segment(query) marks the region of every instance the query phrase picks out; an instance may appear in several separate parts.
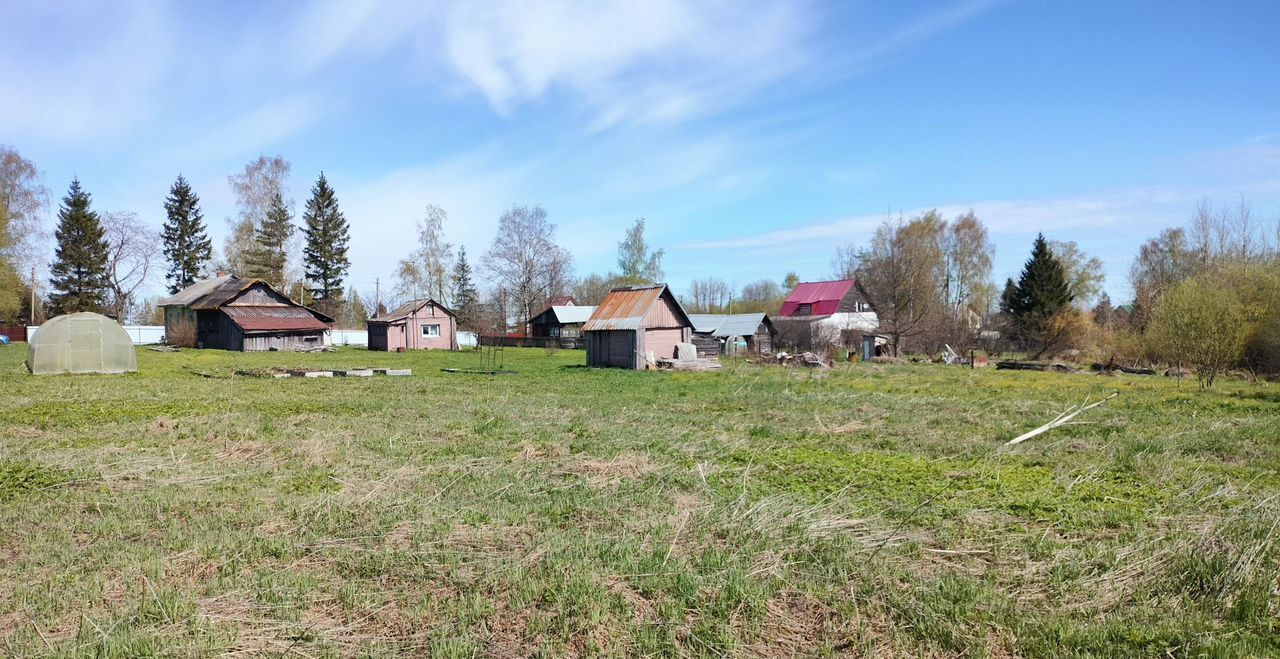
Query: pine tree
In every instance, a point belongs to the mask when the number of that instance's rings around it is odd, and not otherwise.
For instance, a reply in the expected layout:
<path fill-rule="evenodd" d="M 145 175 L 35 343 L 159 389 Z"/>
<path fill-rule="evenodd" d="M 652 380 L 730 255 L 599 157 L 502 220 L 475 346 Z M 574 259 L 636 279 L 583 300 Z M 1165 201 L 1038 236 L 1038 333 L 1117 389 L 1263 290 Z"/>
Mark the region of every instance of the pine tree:
<path fill-rule="evenodd" d="M 338 201 L 322 172 L 313 188 L 304 213 L 304 232 L 306 239 L 304 258 L 306 277 L 312 285 L 309 290 L 319 306 L 331 308 L 342 301 L 343 283 L 349 268 L 348 252 L 349 228 L 346 220 L 339 208 Z"/>
<path fill-rule="evenodd" d="M 1007 278 L 1006 283 L 1001 294 L 999 305 L 999 309 L 1002 314 L 1008 315 L 1012 315 L 1012 309 L 1015 303 L 1014 301 L 1017 295 L 1017 285 L 1012 278 Z"/>
<path fill-rule="evenodd" d="M 170 265 L 166 276 L 169 294 L 174 294 L 197 281 L 205 265 L 212 257 L 212 244 L 207 234 L 199 204 L 199 199 L 183 176 L 179 175 L 165 201 L 166 220 L 163 229 L 164 254 Z"/>
<path fill-rule="evenodd" d="M 246 256 L 246 276 L 262 279 L 278 290 L 286 290 L 287 244 L 295 230 L 292 220 L 292 215 L 278 191 L 270 200 L 263 223 L 256 229 L 254 245 Z"/>
<path fill-rule="evenodd" d="M 478 313 L 479 295 L 472 278 L 472 270 L 467 259 L 465 247 L 460 246 L 451 279 L 454 295 L 454 310 L 460 328 L 474 329 Z"/>
<path fill-rule="evenodd" d="M 1010 310 L 1014 317 L 1024 321 L 1042 320 L 1052 316 L 1066 308 L 1073 301 L 1066 271 L 1063 265 L 1050 249 L 1044 237 L 1041 233 L 1034 243 L 1032 253 L 1023 270 L 1010 306 Z"/>
<path fill-rule="evenodd" d="M 1012 320 L 1014 338 L 1027 345 L 1040 344 L 1037 356 L 1045 351 L 1049 341 L 1045 338 L 1053 333 L 1054 320 L 1073 303 L 1066 270 L 1061 262 L 1054 254 L 1041 233 L 1034 243 L 1032 253 L 1025 265 L 1012 296 L 1007 302 L 1008 312 Z M 1002 298 L 1002 306 L 1007 304 Z"/>
<path fill-rule="evenodd" d="M 82 190 L 79 181 L 74 179 L 59 211 L 59 221 L 55 233 L 57 244 L 55 260 L 50 267 L 52 292 L 49 298 L 50 309 L 55 315 L 83 311 L 100 311 L 110 286 L 108 274 L 108 245 L 99 216 L 90 207 L 90 195 Z"/>

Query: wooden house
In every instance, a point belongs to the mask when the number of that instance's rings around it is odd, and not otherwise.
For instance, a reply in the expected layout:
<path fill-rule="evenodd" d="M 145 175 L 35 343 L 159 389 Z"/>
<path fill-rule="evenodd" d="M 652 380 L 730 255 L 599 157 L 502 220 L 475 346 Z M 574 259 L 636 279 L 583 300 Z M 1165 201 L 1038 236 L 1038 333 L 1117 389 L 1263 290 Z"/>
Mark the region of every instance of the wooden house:
<path fill-rule="evenodd" d="M 664 283 L 648 286 L 619 287 L 611 290 L 584 325 L 583 330 L 586 337 L 587 365 L 594 367 L 615 367 L 631 369 L 643 369 L 657 359 L 675 357 L 676 344 L 690 342 L 693 322 Z"/>
<path fill-rule="evenodd" d="M 303 350 L 327 344 L 332 318 L 324 314 L 296 303 L 261 280 L 228 275 L 202 280 L 159 302 L 164 311 L 166 343 L 191 347 L 240 351 Z"/>
<path fill-rule="evenodd" d="M 426 349 L 458 350 L 456 315 L 433 299 L 409 301 L 386 314 L 378 314 L 367 321 L 368 341 L 368 350 L 395 351 Z"/>
<path fill-rule="evenodd" d="M 529 336 L 534 338 L 561 339 L 567 341 L 575 341 L 581 338 L 583 325 L 589 320 L 596 307 L 590 306 L 569 304 L 570 305 L 549 305 L 544 311 L 529 320 Z"/>
<path fill-rule="evenodd" d="M 693 324 L 692 341 L 697 347 L 700 356 L 772 353 L 776 331 L 772 322 L 764 312 L 742 314 L 691 314 L 690 319 Z"/>

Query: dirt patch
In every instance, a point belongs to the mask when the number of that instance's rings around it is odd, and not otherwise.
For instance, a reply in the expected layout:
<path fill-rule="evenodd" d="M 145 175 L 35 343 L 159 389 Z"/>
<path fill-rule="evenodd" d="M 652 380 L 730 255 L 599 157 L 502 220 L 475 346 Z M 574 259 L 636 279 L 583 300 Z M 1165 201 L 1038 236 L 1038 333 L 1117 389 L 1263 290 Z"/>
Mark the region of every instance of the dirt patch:
<path fill-rule="evenodd" d="M 839 618 L 832 609 L 805 592 L 779 592 L 766 603 L 765 614 L 758 633 L 756 642 L 744 644 L 742 648 L 744 655 L 763 657 L 792 656 L 806 656 L 814 654 L 824 642 L 832 640 L 832 621 Z"/>
<path fill-rule="evenodd" d="M 639 478 L 655 471 L 657 467 L 647 455 L 631 452 L 624 452 L 609 460 L 584 460 L 568 467 L 567 473 L 585 478 L 595 484 L 606 484 L 615 483 L 623 480 Z"/>

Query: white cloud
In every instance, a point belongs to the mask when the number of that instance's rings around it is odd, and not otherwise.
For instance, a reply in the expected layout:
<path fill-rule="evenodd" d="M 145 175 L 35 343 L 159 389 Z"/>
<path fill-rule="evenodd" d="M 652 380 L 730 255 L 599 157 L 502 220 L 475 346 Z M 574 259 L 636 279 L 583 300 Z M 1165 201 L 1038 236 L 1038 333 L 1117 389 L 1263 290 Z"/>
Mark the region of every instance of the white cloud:
<path fill-rule="evenodd" d="M 597 128 L 628 120 L 653 121 L 680 120 L 732 102 L 742 94 L 778 79 L 803 62 L 803 4 L 776 3 L 747 7 L 738 2 L 681 3 L 676 0 L 625 1 L 608 3 L 562 0 L 535 3 L 508 0 L 491 3 L 458 3 L 448 14 L 443 27 L 444 48 L 449 63 L 500 112 L 509 113 L 518 105 L 557 91 L 574 95 L 595 110 Z"/>
<path fill-rule="evenodd" d="M 1047 232 L 1080 229 L 1101 229 L 1110 227 L 1144 225 L 1165 221 L 1167 216 L 1160 211 L 1183 206 L 1199 198 L 1200 193 L 1152 187 L 1091 196 L 1021 200 L 991 200 L 934 206 L 944 217 L 953 217 L 972 209 L 994 233 Z M 782 247 L 805 243 L 863 242 L 866 235 L 887 218 L 898 218 L 899 212 L 867 214 L 722 240 L 697 242 L 684 245 L 684 249 L 730 249 Z M 907 217 L 925 212 L 931 208 L 914 208 L 900 213 Z"/>

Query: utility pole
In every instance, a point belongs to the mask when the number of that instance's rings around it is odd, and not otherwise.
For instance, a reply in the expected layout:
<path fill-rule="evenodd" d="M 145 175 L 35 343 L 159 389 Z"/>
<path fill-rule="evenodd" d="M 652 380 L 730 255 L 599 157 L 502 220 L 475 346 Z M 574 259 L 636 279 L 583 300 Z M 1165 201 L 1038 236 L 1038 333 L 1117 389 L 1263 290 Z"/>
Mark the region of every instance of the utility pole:
<path fill-rule="evenodd" d="M 29 317 L 29 324 L 34 326 L 35 313 L 36 291 L 36 267 L 33 265 L 31 272 L 31 296 Z"/>
<path fill-rule="evenodd" d="M 378 309 L 381 305 L 380 298 L 380 278 L 375 278 L 375 304 L 374 315 L 378 314 Z"/>

